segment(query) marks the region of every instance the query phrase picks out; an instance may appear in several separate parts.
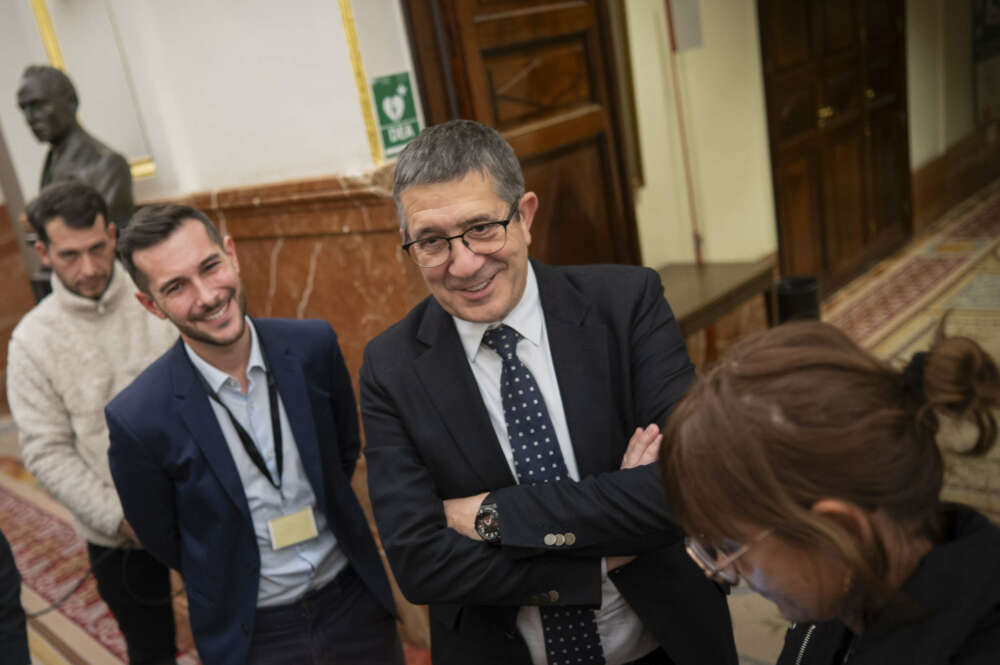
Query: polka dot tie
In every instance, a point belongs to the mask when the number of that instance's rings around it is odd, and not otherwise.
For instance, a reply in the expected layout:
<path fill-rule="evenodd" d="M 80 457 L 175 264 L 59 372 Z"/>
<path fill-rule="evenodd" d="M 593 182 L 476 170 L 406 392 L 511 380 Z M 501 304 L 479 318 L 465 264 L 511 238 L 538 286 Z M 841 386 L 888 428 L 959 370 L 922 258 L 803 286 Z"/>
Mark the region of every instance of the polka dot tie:
<path fill-rule="evenodd" d="M 568 477 L 566 466 L 547 408 L 533 375 L 517 356 L 516 347 L 521 338 L 520 334 L 505 324 L 486 331 L 482 343 L 500 356 L 502 364 L 500 382 L 501 396 L 509 442 L 512 450 L 514 467 L 519 483 L 530 485 L 562 480 Z M 596 623 L 596 615 L 593 610 L 566 606 L 540 607 L 548 665 L 603 665 L 605 662 Z"/>

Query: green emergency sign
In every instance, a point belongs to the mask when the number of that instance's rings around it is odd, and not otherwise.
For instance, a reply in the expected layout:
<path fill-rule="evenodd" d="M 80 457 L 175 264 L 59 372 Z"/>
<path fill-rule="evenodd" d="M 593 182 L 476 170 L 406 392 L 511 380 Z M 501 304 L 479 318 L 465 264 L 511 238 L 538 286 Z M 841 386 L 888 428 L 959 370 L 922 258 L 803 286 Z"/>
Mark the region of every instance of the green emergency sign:
<path fill-rule="evenodd" d="M 374 104 L 377 110 L 382 145 L 386 156 L 392 156 L 398 153 L 408 141 L 419 135 L 420 128 L 409 72 L 395 74 L 374 78 L 371 83 Z"/>

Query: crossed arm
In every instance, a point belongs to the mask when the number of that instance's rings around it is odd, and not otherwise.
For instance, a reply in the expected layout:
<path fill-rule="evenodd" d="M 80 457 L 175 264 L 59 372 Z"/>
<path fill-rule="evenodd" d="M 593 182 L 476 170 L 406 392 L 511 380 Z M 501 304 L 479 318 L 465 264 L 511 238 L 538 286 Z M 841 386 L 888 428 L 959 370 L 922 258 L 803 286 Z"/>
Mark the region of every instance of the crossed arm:
<path fill-rule="evenodd" d="M 365 452 L 368 468 L 369 491 L 382 543 L 404 595 L 413 603 L 513 606 L 550 604 L 599 606 L 601 601 L 601 566 L 599 558 L 584 558 L 552 553 L 542 556 L 524 554 L 470 539 L 449 528 L 438 488 L 419 451 L 412 442 L 390 394 L 381 387 L 367 362 L 362 369 L 362 411 L 367 441 Z"/>
<path fill-rule="evenodd" d="M 633 469 L 656 463 L 662 436 L 659 427 L 653 423 L 644 428 L 637 428 L 631 437 L 621 463 L 620 470 Z M 478 509 L 489 493 L 484 492 L 473 496 L 450 499 L 443 501 L 448 527 L 473 540 L 482 540 L 474 527 Z M 527 547 L 532 545 L 526 538 L 537 538 L 543 530 L 539 523 L 534 529 L 517 525 L 519 520 L 511 519 L 508 528 L 510 534 L 508 538 L 501 530 L 501 545 Z M 549 512 L 548 516 L 542 518 L 542 523 L 557 520 L 565 524 L 567 515 L 572 515 L 575 511 L 552 511 L 553 501 L 546 501 L 541 497 L 536 497 L 533 502 L 544 501 L 543 514 Z M 509 509 L 511 499 L 517 500 L 519 494 L 525 494 L 525 499 L 531 499 L 532 491 L 521 492 L 519 487 L 507 488 L 494 493 L 494 498 L 499 501 L 506 501 Z M 607 563 L 608 570 L 612 570 L 631 561 L 635 556 L 610 556 Z M 614 515 L 604 515 L 602 521 L 617 522 L 621 512 Z M 571 488 L 577 483 L 566 480 L 563 490 Z M 523 517 L 539 514 L 534 510 L 528 510 Z M 594 546 L 597 542 L 585 542 L 580 547 Z M 618 533 L 617 539 L 626 537 L 630 534 Z M 507 513 L 501 509 L 500 514 L 502 518 Z M 501 529 L 508 524 L 502 520 Z M 576 500 L 577 511 L 581 504 Z"/>

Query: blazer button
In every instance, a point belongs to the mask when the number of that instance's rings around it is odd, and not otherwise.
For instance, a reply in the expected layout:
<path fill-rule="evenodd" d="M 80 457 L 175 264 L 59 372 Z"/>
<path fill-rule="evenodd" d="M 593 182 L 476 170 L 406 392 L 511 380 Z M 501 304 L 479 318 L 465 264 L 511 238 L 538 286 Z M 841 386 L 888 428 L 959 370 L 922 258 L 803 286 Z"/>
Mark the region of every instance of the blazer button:
<path fill-rule="evenodd" d="M 505 632 L 505 638 L 510 641 L 516 640 L 515 639 L 515 637 L 514 633 L 510 632 Z"/>
<path fill-rule="evenodd" d="M 565 534 L 565 544 L 570 546 L 574 545 L 576 541 L 576 537 L 574 533 L 569 532 Z"/>
<path fill-rule="evenodd" d="M 244 633 L 244 634 L 249 635 L 249 628 L 247 624 L 243 623 L 242 625 L 241 623 L 241 628 Z"/>
<path fill-rule="evenodd" d="M 556 534 L 555 539 L 555 545 L 557 546 L 561 546 L 565 544 L 566 543 L 566 539 L 564 535 L 565 534 Z"/>
<path fill-rule="evenodd" d="M 556 544 L 556 535 L 551 533 L 545 535 L 543 541 L 546 546 L 552 546 Z"/>
<path fill-rule="evenodd" d="M 548 597 L 549 601 L 554 603 L 559 601 L 559 593 L 555 590 L 550 590 L 548 593 Z"/>

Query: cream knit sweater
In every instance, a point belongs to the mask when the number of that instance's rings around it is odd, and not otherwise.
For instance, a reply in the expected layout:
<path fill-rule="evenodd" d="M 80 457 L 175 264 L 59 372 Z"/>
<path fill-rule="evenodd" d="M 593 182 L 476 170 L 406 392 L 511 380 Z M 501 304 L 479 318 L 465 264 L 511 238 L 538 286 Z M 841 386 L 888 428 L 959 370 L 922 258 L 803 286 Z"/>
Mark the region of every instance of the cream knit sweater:
<path fill-rule="evenodd" d="M 124 268 L 116 261 L 109 287 L 98 301 L 72 294 L 54 274 L 52 278 L 53 292 L 22 318 L 13 332 L 8 351 L 7 384 L 9 406 L 20 436 L 20 445 L 25 466 L 52 496 L 74 513 L 78 532 L 88 541 L 107 547 L 121 547 L 128 542 L 117 534 L 124 513 L 111 478 L 107 455 L 109 440 L 104 415 L 104 406 L 179 337 L 174 326 L 147 313 L 134 297 L 136 289 Z"/>

